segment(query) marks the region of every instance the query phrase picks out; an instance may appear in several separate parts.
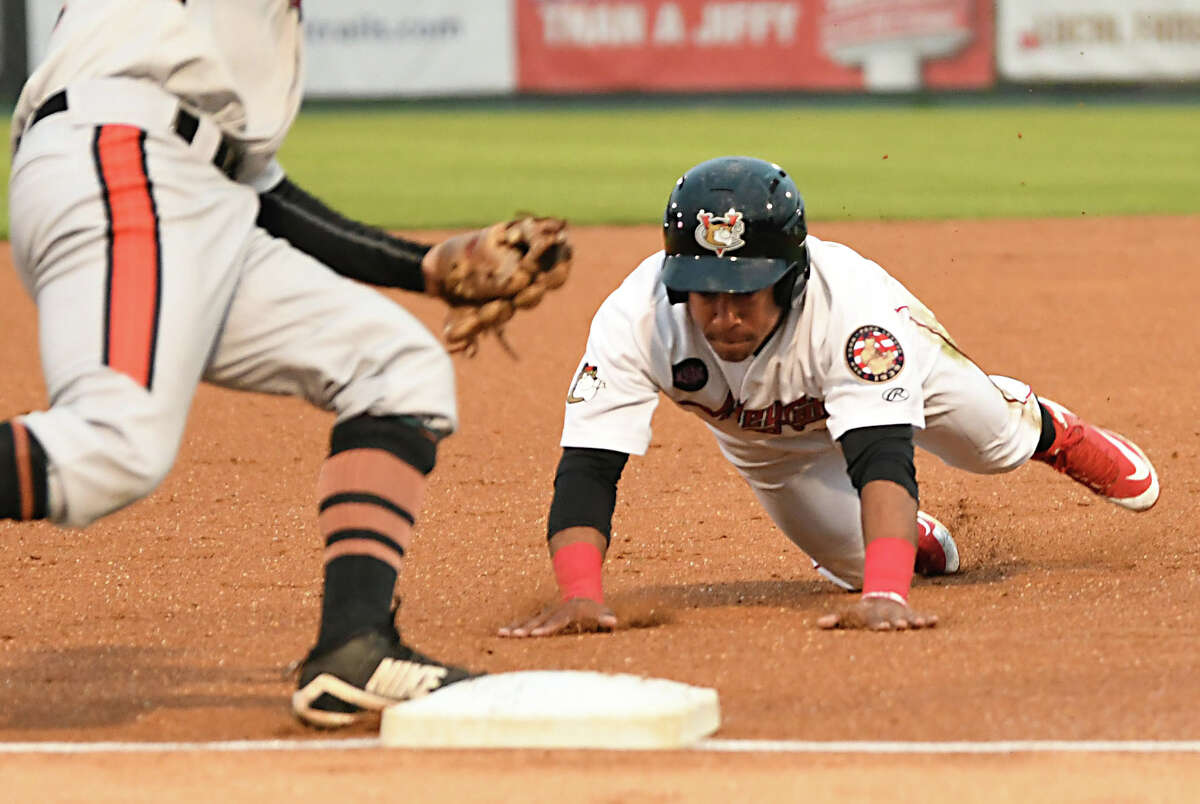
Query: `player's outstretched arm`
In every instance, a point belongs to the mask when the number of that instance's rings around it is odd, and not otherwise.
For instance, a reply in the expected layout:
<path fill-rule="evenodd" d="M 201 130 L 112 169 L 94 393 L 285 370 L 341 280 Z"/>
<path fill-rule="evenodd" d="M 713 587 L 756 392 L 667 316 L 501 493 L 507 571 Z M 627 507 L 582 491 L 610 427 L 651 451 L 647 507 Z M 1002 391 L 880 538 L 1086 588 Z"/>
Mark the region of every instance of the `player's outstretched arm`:
<path fill-rule="evenodd" d="M 346 218 L 284 177 L 260 195 L 258 226 L 314 258 L 341 275 L 376 286 L 393 287 L 424 293 L 442 300 L 451 308 L 444 325 L 443 338 L 449 351 L 474 353 L 479 337 L 490 332 L 502 337 L 504 327 L 517 311 L 538 305 L 547 291 L 560 287 L 567 280 L 573 251 L 565 221 L 557 218 L 526 216 L 455 235 L 433 246 L 409 241 L 372 226 Z"/>
<path fill-rule="evenodd" d="M 612 609 L 604 605 L 601 571 L 611 532 L 611 520 L 615 506 L 617 484 L 629 454 L 610 450 L 566 447 L 556 472 L 555 489 L 548 519 L 549 549 L 561 598 L 534 616 L 500 629 L 499 635 L 509 637 L 547 636 L 565 632 L 609 630 L 617 626 L 617 618 Z"/>
<path fill-rule="evenodd" d="M 292 246 L 316 259 L 340 275 L 377 286 L 394 287 L 419 292 L 426 292 L 426 281 L 421 262 L 432 247 L 397 237 L 373 226 L 346 218 L 284 177 L 268 191 L 260 193 L 260 210 L 256 224 L 272 235 L 288 241 Z"/>
<path fill-rule="evenodd" d="M 572 527 L 559 532 L 550 539 L 550 550 L 562 599 L 548 606 L 534 616 L 500 629 L 498 635 L 508 637 L 535 637 L 586 631 L 611 630 L 617 626 L 617 618 L 614 612 L 604 604 L 600 576 L 600 570 L 606 548 L 606 538 L 597 530 L 590 527 Z"/>
<path fill-rule="evenodd" d="M 884 631 L 917 629 L 936 626 L 937 616 L 917 612 L 909 607 L 907 599 L 916 553 L 917 532 L 916 525 L 917 503 L 905 488 L 889 480 L 874 480 L 865 484 L 861 493 L 862 519 L 866 552 L 862 597 L 852 606 L 819 619 L 818 626 L 825 629 L 839 628 Z"/>
<path fill-rule="evenodd" d="M 847 464 L 847 472 L 860 497 L 861 519 L 865 551 L 862 597 L 851 607 L 818 619 L 818 625 L 824 629 L 840 628 L 885 631 L 931 627 L 937 624 L 937 617 L 912 611 L 907 602 L 914 568 L 918 539 L 916 522 L 918 493 L 913 456 L 913 431 L 911 425 L 882 425 L 849 430 L 839 438 Z"/>

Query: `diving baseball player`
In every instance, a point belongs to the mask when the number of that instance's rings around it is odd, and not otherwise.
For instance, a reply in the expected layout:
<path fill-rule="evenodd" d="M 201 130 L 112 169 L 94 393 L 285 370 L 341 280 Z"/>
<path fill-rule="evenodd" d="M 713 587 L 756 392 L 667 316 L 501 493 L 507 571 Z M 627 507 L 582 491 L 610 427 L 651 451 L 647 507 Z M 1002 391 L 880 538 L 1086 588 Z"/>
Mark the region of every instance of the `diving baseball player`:
<path fill-rule="evenodd" d="M 302 82 L 301 0 L 88 0 L 63 7 L 44 61 L 25 84 L 12 120 L 11 237 L 16 268 L 37 306 L 42 359 L 50 407 L 0 423 L 0 517 L 84 526 L 151 493 L 173 465 L 195 388 L 201 380 L 229 388 L 300 396 L 337 416 L 316 488 L 325 550 L 323 606 L 317 643 L 302 664 L 292 709 L 305 723 L 342 726 L 361 714 L 468 677 L 467 671 L 424 656 L 403 643 L 394 625 L 393 590 L 441 439 L 457 426 L 453 367 L 443 345 L 404 309 L 353 279 L 435 295 L 456 305 L 446 336 L 452 348 L 465 348 L 564 280 L 570 252 L 561 220 L 524 218 L 453 237 L 431 248 L 342 218 L 288 180 L 274 155 L 299 110 Z"/>
<path fill-rule="evenodd" d="M 928 575 L 957 571 L 958 551 L 947 529 L 919 509 L 913 445 L 921 446 L 951 465 L 975 473 L 1009 472 L 1032 458 L 1049 464 L 1107 499 L 1136 512 L 1148 509 L 1158 500 L 1158 479 L 1147 457 L 1128 439 L 1088 423 L 1014 379 L 987 375 L 964 355 L 927 307 L 878 265 L 847 247 L 808 235 L 803 202 L 793 179 L 777 165 L 746 157 L 724 157 L 701 163 L 685 173 L 671 193 L 663 219 L 664 250 L 646 258 L 600 306 L 566 400 L 561 454 L 549 516 L 549 545 L 562 601 L 499 633 L 515 637 L 552 635 L 568 628 L 612 628 L 617 617 L 603 602 L 601 566 L 608 543 L 618 481 L 629 454 L 644 454 L 651 439 L 650 422 L 660 392 L 706 422 L 724 455 L 744 478 L 776 525 L 834 581 L 862 594 L 852 606 L 819 619 L 821 628 L 907 629 L 933 626 L 937 617 L 911 609 L 908 598 L 914 568 Z"/>

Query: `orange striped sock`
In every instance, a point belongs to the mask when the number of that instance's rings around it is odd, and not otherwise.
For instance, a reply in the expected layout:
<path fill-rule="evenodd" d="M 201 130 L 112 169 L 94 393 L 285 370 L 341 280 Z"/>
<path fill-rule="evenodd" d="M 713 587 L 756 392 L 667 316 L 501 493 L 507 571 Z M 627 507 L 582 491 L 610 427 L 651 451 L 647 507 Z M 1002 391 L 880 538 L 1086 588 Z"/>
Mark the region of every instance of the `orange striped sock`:
<path fill-rule="evenodd" d="M 318 484 L 320 504 L 320 525 L 325 543 L 325 586 L 319 644 L 332 646 L 364 630 L 390 621 L 392 594 L 411 535 L 415 514 L 422 503 L 426 481 L 422 472 L 384 449 L 354 448 L 330 455 L 323 466 Z"/>

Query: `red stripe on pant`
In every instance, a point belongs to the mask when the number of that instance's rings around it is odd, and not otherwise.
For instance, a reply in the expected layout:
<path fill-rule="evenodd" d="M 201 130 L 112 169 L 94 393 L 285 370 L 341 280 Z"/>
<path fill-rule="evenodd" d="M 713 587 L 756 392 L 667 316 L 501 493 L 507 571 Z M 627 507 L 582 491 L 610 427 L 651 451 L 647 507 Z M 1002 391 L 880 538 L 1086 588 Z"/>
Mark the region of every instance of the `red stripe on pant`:
<path fill-rule="evenodd" d="M 33 518 L 34 508 L 34 492 L 33 469 L 30 456 L 29 435 L 23 423 L 18 419 L 13 419 L 10 424 L 12 431 L 18 488 L 20 495 L 20 516 L 22 521 L 28 521 Z"/>
<path fill-rule="evenodd" d="M 154 356 L 161 296 L 161 261 L 157 214 L 145 165 L 144 132 L 134 127 L 121 125 L 106 125 L 97 129 L 94 151 L 97 168 L 102 183 L 109 220 L 109 255 L 104 364 L 130 377 L 141 386 L 151 388 L 153 378 Z"/>

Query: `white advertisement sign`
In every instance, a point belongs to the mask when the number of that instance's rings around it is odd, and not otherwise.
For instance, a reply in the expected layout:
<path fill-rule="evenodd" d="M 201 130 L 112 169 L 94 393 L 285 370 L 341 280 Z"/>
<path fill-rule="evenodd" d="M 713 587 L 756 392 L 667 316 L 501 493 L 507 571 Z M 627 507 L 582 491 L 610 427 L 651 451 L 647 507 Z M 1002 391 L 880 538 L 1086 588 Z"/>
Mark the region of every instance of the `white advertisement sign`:
<path fill-rule="evenodd" d="M 337 97 L 370 97 L 510 93 L 516 85 L 515 25 L 512 0 L 384 0 L 302 0 L 307 60 L 307 93 L 312 96 Z M 29 62 L 31 67 L 41 61 L 61 4 L 58 0 L 27 0 Z"/>
<path fill-rule="evenodd" d="M 1200 0 L 1003 0 L 997 3 L 997 55 L 1000 74 L 1004 79 L 1018 81 L 1058 80 L 1101 81 L 1200 80 Z"/>
<path fill-rule="evenodd" d="M 439 0 L 430 3 L 413 0 L 304 0 L 303 7 L 307 54 L 307 95 L 328 97 L 365 96 L 369 97 L 509 93 L 515 89 L 515 29 L 512 0 Z"/>

